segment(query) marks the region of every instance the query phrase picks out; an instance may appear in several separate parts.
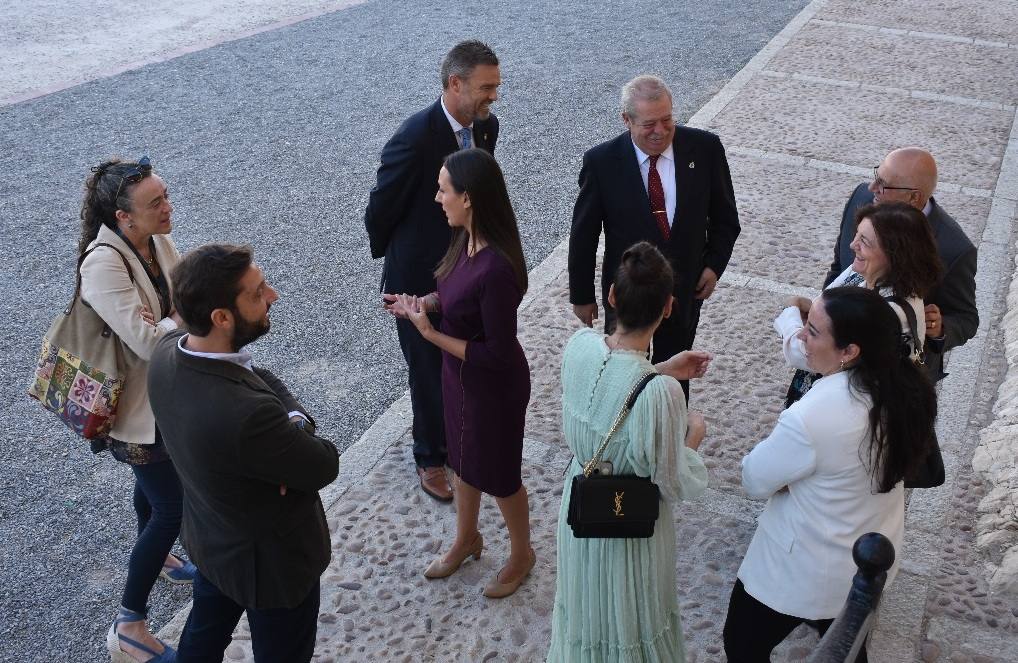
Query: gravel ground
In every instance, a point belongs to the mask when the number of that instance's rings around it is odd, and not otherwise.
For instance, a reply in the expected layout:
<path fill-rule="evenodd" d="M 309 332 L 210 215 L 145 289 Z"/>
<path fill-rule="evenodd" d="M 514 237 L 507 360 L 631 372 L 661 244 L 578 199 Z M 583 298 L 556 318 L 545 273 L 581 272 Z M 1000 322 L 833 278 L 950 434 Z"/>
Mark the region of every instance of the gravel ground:
<path fill-rule="evenodd" d="M 0 109 L 0 216 L 4 231 L 0 236 L 0 351 L 9 358 L 0 365 L 4 426 L 0 455 L 4 467 L 0 520 L 0 661 L 103 661 L 103 634 L 116 608 L 135 525 L 130 505 L 131 473 L 107 457 L 95 457 L 23 394 L 36 349 L 55 309 L 69 296 L 81 186 L 88 167 L 107 154 L 150 155 L 175 197 L 175 241 L 184 250 L 209 241 L 252 242 L 270 280 L 281 292 L 271 337 L 253 347 L 257 360 L 277 371 L 342 449 L 352 443 L 405 388 L 405 373 L 393 326 L 377 309 L 380 262 L 370 261 L 361 217 L 381 146 L 402 118 L 436 98 L 438 61 L 452 43 L 474 35 L 488 41 L 502 58 L 504 83 L 496 109 L 503 127 L 497 155 L 506 170 L 530 266 L 538 264 L 567 233 L 581 152 L 620 131 L 616 97 L 621 83 L 641 71 L 661 72 L 674 86 L 679 117 L 690 116 L 801 8 L 803 1 L 715 2 L 707 16 L 692 2 L 661 3 L 631 0 L 617 3 L 507 2 L 501 3 L 373 2 Z M 152 622 L 157 628 L 188 600 L 189 590 L 158 584 L 152 596 Z"/>

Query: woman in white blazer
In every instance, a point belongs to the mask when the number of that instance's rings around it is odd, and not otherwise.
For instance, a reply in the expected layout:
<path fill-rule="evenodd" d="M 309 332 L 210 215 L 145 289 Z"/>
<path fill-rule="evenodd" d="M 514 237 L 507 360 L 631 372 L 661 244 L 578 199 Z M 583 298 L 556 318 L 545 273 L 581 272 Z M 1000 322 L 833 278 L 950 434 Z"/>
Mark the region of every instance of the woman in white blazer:
<path fill-rule="evenodd" d="M 769 499 L 739 570 L 723 633 L 729 663 L 767 662 L 772 649 L 803 621 L 817 621 L 823 633 L 842 608 L 856 570 L 851 551 L 856 538 L 867 532 L 881 532 L 900 550 L 903 535 L 904 511 L 903 477 L 921 463 L 931 447 L 937 398 L 926 374 L 910 360 L 910 350 L 901 344 L 899 319 L 877 292 L 856 286 L 826 289 L 813 305 L 801 336 L 808 367 L 822 376 L 804 396 L 780 415 L 775 430 L 742 460 L 743 487 L 751 498 Z M 889 583 L 897 571 L 897 564 L 887 573 Z"/>
<path fill-rule="evenodd" d="M 121 609 L 107 636 L 107 646 L 114 662 L 148 661 L 162 663 L 175 660 L 175 651 L 148 632 L 146 611 L 150 590 L 160 574 L 174 584 L 190 582 L 194 576 L 194 566 L 169 553 L 180 531 L 182 497 L 179 479 L 159 436 L 149 402 L 147 384 L 148 361 L 157 340 L 180 322 L 171 306 L 169 273 L 181 257 L 170 237 L 172 208 L 164 181 L 154 173 L 147 156 L 135 163 L 112 159 L 94 167 L 88 179 L 81 213 L 82 225 L 79 254 L 88 253 L 81 266 L 81 291 L 83 300 L 95 310 L 122 342 L 127 366 L 125 385 L 118 404 L 115 422 L 107 438 L 92 445 L 96 453 L 108 448 L 116 459 L 130 465 L 136 477 L 133 500 L 138 519 L 138 536 L 131 554 Z"/>
<path fill-rule="evenodd" d="M 883 297 L 897 296 L 905 300 L 912 309 L 916 319 L 917 339 L 912 339 L 915 360 L 919 360 L 926 334 L 924 298 L 938 282 L 942 273 L 942 264 L 925 215 L 910 205 L 903 203 L 885 203 L 861 207 L 856 214 L 856 234 L 851 246 L 856 256 L 852 264 L 833 280 L 828 287 L 851 285 L 877 290 Z M 811 299 L 796 296 L 773 323 L 782 339 L 782 350 L 787 363 L 794 368 L 809 371 L 799 333 L 803 326 L 803 319 L 809 312 Z M 804 382 L 790 390 L 788 404 L 809 388 L 816 375 L 798 373 L 796 379 Z M 911 337 L 911 327 L 905 312 L 897 302 L 887 302 L 898 316 L 902 333 Z"/>

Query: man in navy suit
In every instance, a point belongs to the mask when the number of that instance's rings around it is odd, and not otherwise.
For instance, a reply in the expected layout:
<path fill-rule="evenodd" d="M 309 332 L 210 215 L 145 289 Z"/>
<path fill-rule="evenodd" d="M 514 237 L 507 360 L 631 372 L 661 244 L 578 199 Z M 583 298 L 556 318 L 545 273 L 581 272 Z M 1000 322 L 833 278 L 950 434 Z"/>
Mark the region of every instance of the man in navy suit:
<path fill-rule="evenodd" d="M 668 258 L 675 275 L 673 311 L 654 334 L 652 362 L 658 363 L 692 347 L 703 301 L 710 297 L 731 256 L 740 227 L 728 163 L 720 139 L 713 133 L 676 125 L 672 108 L 672 94 L 662 79 L 643 74 L 626 83 L 622 91 L 622 118 L 628 131 L 585 152 L 579 179 L 580 189 L 573 213 L 568 260 L 570 301 L 578 318 L 589 327 L 598 315 L 594 286 L 596 251 L 602 227 L 606 238 L 601 282 L 607 333 L 614 331 L 615 315 L 606 298 L 624 251 L 639 241 L 650 241 Z M 688 399 L 688 380 L 682 383 Z"/>
<path fill-rule="evenodd" d="M 448 248 L 451 233 L 441 206 L 435 202 L 437 178 L 445 157 L 458 149 L 477 147 L 493 153 L 499 132 L 498 119 L 489 111 L 501 82 L 498 58 L 488 46 L 473 39 L 454 45 L 441 64 L 442 94 L 436 102 L 408 118 L 384 146 L 375 187 L 371 190 L 365 218 L 372 258 L 384 257 L 382 293 L 426 295 L 437 290 L 433 271 Z M 446 448 L 441 391 L 441 351 L 423 338 L 408 319 L 396 321 L 400 345 L 407 364 L 413 415 L 413 450 L 422 489 L 440 501 L 452 501 L 452 491 L 445 473 Z"/>
<path fill-rule="evenodd" d="M 850 247 L 855 235 L 855 214 L 858 209 L 872 202 L 905 202 L 925 213 L 945 270 L 941 281 L 925 298 L 925 322 L 926 326 L 925 365 L 931 380 L 938 381 L 946 375 L 943 370 L 943 354 L 973 337 L 978 329 L 979 317 L 976 306 L 975 279 L 978 251 L 954 219 L 932 197 L 937 183 L 937 166 L 930 152 L 914 147 L 892 150 L 875 170 L 872 183 L 858 185 L 844 208 L 838 239 L 835 245 L 833 260 L 824 282 L 825 287 L 854 261 L 854 253 Z"/>

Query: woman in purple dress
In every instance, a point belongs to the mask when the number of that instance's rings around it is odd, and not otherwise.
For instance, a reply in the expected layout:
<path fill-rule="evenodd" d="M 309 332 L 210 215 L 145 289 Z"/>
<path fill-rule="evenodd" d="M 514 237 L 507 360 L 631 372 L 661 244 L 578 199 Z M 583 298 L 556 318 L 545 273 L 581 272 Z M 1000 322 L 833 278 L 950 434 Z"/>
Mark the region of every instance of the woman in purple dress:
<path fill-rule="evenodd" d="M 410 319 L 425 338 L 443 350 L 442 388 L 449 465 L 455 474 L 456 537 L 450 548 L 424 571 L 427 578 L 444 578 L 454 573 L 468 556 L 479 558 L 484 545 L 477 523 L 482 492 L 494 496 L 505 521 L 511 544 L 509 560 L 482 592 L 489 598 L 502 598 L 515 592 L 532 569 L 536 559 L 530 541 L 528 496 L 520 478 L 525 414 L 530 395 L 530 369 L 517 337 L 517 309 L 527 288 L 527 272 L 517 226 L 502 172 L 494 158 L 482 149 L 467 149 L 450 154 L 440 172 L 436 199 L 442 206 L 453 232 L 449 249 L 435 270 L 439 291 L 426 296 L 385 295 L 389 312 Z M 441 313 L 442 320 L 440 331 L 431 326 L 427 313 Z"/>

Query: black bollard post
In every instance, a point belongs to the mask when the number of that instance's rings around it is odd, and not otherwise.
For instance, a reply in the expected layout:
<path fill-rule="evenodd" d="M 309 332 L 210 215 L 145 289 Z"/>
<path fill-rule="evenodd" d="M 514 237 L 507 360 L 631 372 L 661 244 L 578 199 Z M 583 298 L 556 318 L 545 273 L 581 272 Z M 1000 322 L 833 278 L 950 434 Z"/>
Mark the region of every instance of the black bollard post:
<path fill-rule="evenodd" d="M 853 663 L 863 645 L 872 625 L 872 619 L 886 581 L 887 571 L 893 565 L 895 558 L 895 549 L 886 537 L 878 533 L 867 533 L 858 538 L 853 547 L 853 558 L 858 568 L 853 580 L 844 608 L 827 632 L 818 647 L 808 660 L 808 663 Z"/>

